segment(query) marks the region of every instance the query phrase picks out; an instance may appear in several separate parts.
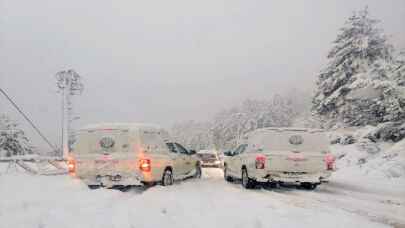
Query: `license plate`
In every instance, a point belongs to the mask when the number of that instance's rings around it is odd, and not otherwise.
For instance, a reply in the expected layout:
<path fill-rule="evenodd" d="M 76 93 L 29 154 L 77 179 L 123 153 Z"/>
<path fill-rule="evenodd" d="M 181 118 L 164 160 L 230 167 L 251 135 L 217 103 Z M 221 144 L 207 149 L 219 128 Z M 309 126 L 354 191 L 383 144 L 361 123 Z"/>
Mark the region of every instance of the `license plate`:
<path fill-rule="evenodd" d="M 119 181 L 123 178 L 119 175 L 114 175 L 116 176 L 109 176 L 109 179 L 112 181 Z"/>
<path fill-rule="evenodd" d="M 294 162 L 305 161 L 308 159 L 306 158 L 302 155 L 289 155 L 287 158 L 287 160 L 294 161 Z"/>
<path fill-rule="evenodd" d="M 106 183 L 110 181 L 115 182 L 123 180 L 121 179 L 123 178 L 119 175 L 107 175 L 105 176 L 96 176 L 96 180 L 99 182 Z"/>

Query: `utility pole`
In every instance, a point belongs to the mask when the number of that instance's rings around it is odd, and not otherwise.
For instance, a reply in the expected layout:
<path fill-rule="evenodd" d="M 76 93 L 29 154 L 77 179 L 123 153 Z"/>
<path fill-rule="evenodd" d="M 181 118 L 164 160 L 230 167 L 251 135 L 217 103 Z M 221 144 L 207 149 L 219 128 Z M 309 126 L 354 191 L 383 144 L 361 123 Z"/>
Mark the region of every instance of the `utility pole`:
<path fill-rule="evenodd" d="M 69 151 L 69 143 L 73 140 L 74 136 L 71 126 L 71 123 L 77 118 L 72 116 L 73 108 L 71 98 L 74 95 L 80 95 L 83 90 L 83 85 L 81 81 L 81 76 L 73 70 L 71 69 L 66 71 L 61 71 L 56 74 L 57 84 L 58 89 L 61 93 L 62 103 L 62 133 L 61 131 L 62 142 L 61 149 L 63 158 L 67 158 Z"/>

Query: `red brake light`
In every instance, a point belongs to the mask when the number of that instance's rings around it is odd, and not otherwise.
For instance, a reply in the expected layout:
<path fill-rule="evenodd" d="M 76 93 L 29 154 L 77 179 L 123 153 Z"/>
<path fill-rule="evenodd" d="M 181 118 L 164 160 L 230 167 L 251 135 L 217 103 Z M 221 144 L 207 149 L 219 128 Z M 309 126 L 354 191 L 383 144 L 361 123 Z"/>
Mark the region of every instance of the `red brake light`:
<path fill-rule="evenodd" d="M 325 156 L 324 160 L 326 164 L 326 169 L 329 170 L 335 170 L 335 165 L 334 167 L 335 162 L 335 158 L 332 154 L 329 154 L 325 155 Z"/>
<path fill-rule="evenodd" d="M 68 172 L 70 173 L 74 173 L 76 169 L 76 164 L 75 160 L 68 160 L 67 167 L 68 165 Z"/>
<path fill-rule="evenodd" d="M 256 169 L 264 169 L 265 167 L 266 157 L 262 155 L 259 155 L 256 157 L 255 164 Z"/>
<path fill-rule="evenodd" d="M 140 164 L 139 167 L 141 171 L 146 172 L 150 172 L 151 170 L 151 163 L 150 159 L 140 159 L 139 164 Z"/>

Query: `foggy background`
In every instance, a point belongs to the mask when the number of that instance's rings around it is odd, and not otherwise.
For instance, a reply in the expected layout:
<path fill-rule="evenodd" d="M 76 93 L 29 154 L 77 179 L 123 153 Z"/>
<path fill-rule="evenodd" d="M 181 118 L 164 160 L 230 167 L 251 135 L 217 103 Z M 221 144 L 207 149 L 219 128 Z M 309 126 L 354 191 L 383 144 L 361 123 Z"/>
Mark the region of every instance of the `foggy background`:
<path fill-rule="evenodd" d="M 72 68 L 82 76 L 85 89 L 82 95 L 74 99 L 75 110 L 82 118 L 74 125 L 78 127 L 88 123 L 111 121 L 153 122 L 169 128 L 174 122 L 184 120 L 207 120 L 223 108 L 240 102 L 246 98 L 266 98 L 275 93 L 286 93 L 295 88 L 311 91 L 317 74 L 326 60 L 326 55 L 340 28 L 353 11 L 362 9 L 368 4 L 371 16 L 382 21 L 379 26 L 390 36 L 390 41 L 399 49 L 405 49 L 405 1 L 399 0 L 329 0 L 295 1 L 275 0 L 259 1 L 215 0 L 193 1 L 186 0 L 116 1 L 44 1 L 0 0 L 0 85 L 33 120 L 55 144 L 60 145 L 61 98 L 56 89 L 55 72 Z M 49 150 L 28 125 L 4 98 L 0 95 L 0 111 L 19 121 L 33 138 L 35 146 Z"/>

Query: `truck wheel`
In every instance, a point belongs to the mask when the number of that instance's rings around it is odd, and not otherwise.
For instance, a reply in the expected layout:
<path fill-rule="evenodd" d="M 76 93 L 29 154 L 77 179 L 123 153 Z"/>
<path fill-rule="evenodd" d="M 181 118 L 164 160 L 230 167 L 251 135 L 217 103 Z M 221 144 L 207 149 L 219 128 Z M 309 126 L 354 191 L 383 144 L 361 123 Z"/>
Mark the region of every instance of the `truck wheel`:
<path fill-rule="evenodd" d="M 249 178 L 248 173 L 246 168 L 242 168 L 242 186 L 247 189 L 251 189 L 255 187 L 256 186 L 256 182 L 252 179 Z"/>
<path fill-rule="evenodd" d="M 278 188 L 279 187 L 279 183 L 277 182 L 272 181 L 274 182 L 269 182 L 268 185 L 270 188 Z"/>
<path fill-rule="evenodd" d="M 99 188 L 102 186 L 98 185 L 88 185 L 89 189 L 90 189 L 94 190 Z"/>
<path fill-rule="evenodd" d="M 162 183 L 163 186 L 168 186 L 173 184 L 173 178 L 172 171 L 170 169 L 166 169 L 163 174 L 161 183 Z"/>
<path fill-rule="evenodd" d="M 305 183 L 301 183 L 301 187 L 307 190 L 312 190 L 316 189 L 317 185 L 318 184 L 306 182 Z"/>
<path fill-rule="evenodd" d="M 128 185 L 117 185 L 112 187 L 114 188 L 112 189 L 116 189 L 122 192 L 127 192 L 131 190 L 132 186 Z"/>
<path fill-rule="evenodd" d="M 194 174 L 194 178 L 196 178 L 200 179 L 202 175 L 202 171 L 201 166 L 202 165 L 198 164 L 196 166 L 196 173 Z"/>
<path fill-rule="evenodd" d="M 228 176 L 227 166 L 225 164 L 224 167 L 224 172 L 223 170 L 224 174 L 224 179 L 229 182 L 232 182 L 233 180 L 234 179 L 230 176 Z"/>

